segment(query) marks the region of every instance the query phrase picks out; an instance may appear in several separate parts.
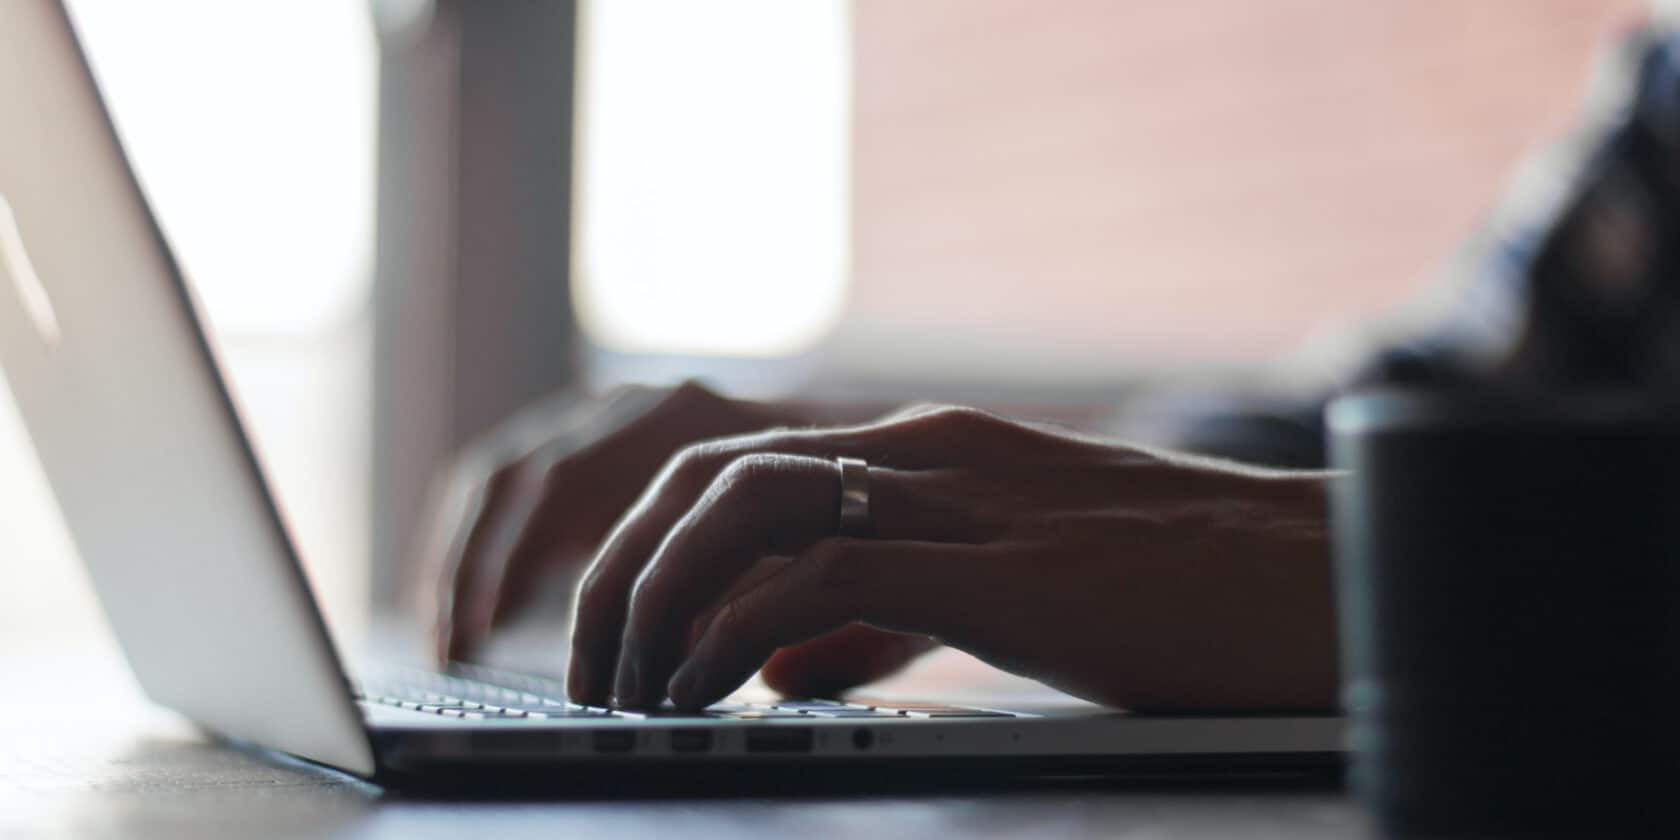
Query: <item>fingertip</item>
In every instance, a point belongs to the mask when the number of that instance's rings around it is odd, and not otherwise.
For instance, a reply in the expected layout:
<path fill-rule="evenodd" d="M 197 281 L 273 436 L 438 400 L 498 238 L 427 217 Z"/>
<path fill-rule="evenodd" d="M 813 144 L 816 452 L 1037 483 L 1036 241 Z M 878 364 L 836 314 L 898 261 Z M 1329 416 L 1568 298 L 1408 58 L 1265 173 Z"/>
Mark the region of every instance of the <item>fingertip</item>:
<path fill-rule="evenodd" d="M 932 641 L 924 638 L 886 633 L 858 625 L 852 625 L 804 643 L 780 649 L 773 654 L 760 670 L 766 684 L 775 691 L 791 696 L 829 696 L 888 676 L 904 668 L 919 655 L 934 646 Z"/>
<path fill-rule="evenodd" d="M 641 694 L 643 686 L 641 667 L 634 655 L 626 653 L 621 655 L 613 681 L 613 687 L 610 700 L 615 707 L 638 708 L 645 704 Z"/>
<path fill-rule="evenodd" d="M 487 634 L 483 631 L 477 629 L 469 623 L 465 625 L 451 622 L 445 626 L 445 635 L 440 649 L 441 655 L 441 664 L 467 660 L 479 646 Z"/>
<path fill-rule="evenodd" d="M 680 667 L 667 684 L 667 694 L 676 708 L 683 711 L 695 711 L 703 708 L 710 703 L 702 694 L 704 670 L 691 659 Z"/>
<path fill-rule="evenodd" d="M 586 705 L 599 705 L 599 698 L 596 694 L 587 661 L 582 657 L 574 653 L 568 667 L 566 682 L 567 696 L 574 702 Z"/>
<path fill-rule="evenodd" d="M 864 682 L 856 661 L 820 654 L 814 655 L 796 646 L 776 651 L 760 668 L 760 677 L 769 688 L 785 696 L 806 697 L 833 696 Z"/>
<path fill-rule="evenodd" d="M 805 677 L 808 670 L 803 663 L 795 656 L 784 655 L 783 651 L 777 651 L 763 665 L 760 670 L 760 676 L 764 683 L 773 690 L 786 695 L 797 694 L 805 681 Z"/>

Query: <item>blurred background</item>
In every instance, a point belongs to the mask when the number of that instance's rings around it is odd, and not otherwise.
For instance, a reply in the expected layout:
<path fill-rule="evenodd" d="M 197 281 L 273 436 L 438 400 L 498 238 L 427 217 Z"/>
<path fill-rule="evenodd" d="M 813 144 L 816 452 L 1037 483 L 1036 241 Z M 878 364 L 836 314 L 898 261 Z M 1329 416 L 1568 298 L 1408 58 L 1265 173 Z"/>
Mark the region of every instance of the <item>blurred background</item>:
<path fill-rule="evenodd" d="M 1415 293 L 1490 205 L 1521 154 L 1568 125 L 1593 51 L 1640 18 L 1636 0 L 1184 0 L 1169 4 L 1119 0 L 587 0 L 539 4 L 501 0 L 299 0 L 272 2 L 70 0 L 71 11 L 130 157 L 208 317 L 233 387 L 334 627 L 353 639 L 366 625 L 369 603 L 390 604 L 432 472 L 462 445 L 528 401 L 560 389 L 702 377 L 735 394 L 1113 403 L 1141 382 L 1263 367 L 1289 358 L 1314 336 L 1387 309 Z M 97 630 L 101 624 L 8 392 L 0 391 L 0 634 L 21 640 Z"/>

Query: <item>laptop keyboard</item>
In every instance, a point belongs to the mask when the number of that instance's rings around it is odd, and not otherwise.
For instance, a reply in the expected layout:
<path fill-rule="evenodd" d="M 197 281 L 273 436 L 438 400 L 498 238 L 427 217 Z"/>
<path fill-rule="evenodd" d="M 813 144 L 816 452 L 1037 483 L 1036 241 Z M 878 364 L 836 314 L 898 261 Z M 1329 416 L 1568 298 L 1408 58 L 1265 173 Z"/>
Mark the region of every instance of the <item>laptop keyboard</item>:
<path fill-rule="evenodd" d="M 697 713 L 666 709 L 642 711 L 620 710 L 577 704 L 566 699 L 562 685 L 556 681 L 473 666 L 456 665 L 447 673 L 403 672 L 352 682 L 356 700 L 446 717 L 477 720 L 640 719 L 655 717 L 703 717 L 716 719 L 953 718 L 1008 718 L 1016 715 L 999 711 L 935 704 L 809 699 L 789 699 L 766 703 L 725 701 Z"/>

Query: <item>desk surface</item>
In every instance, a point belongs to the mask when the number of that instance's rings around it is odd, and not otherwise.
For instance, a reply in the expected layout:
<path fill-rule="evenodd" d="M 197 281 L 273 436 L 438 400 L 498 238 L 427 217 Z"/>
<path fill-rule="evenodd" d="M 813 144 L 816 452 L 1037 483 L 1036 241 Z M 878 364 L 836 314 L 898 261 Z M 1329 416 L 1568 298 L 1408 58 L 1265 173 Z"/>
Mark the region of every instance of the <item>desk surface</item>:
<path fill-rule="evenodd" d="M 458 838 L 492 830 L 496 838 L 801 835 L 809 840 L 833 837 L 964 837 L 1287 838 L 1291 839 L 1368 837 L 1365 822 L 1343 795 L 1331 790 L 1178 786 L 1145 788 L 1118 784 L 933 795 L 801 796 L 794 798 L 665 799 L 636 801 L 434 801 L 403 799 L 344 776 L 218 746 L 169 713 L 146 705 L 110 649 L 24 652 L 0 648 L 5 690 L 0 690 L 0 838 L 14 837 L 328 837 Z M 44 702 L 47 686 L 67 699 L 62 705 Z"/>

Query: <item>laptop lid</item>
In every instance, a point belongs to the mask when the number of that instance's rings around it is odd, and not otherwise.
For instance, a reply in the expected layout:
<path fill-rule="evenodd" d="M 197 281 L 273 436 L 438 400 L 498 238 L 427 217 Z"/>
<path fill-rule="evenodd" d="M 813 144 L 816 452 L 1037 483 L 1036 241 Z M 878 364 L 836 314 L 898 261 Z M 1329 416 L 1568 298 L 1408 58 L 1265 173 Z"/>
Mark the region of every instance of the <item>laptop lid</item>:
<path fill-rule="evenodd" d="M 374 771 L 373 752 L 334 651 L 203 334 L 193 302 L 124 157 L 63 7 L 55 0 L 11 0 L 0 5 L 0 356 L 6 380 L 109 622 L 145 692 L 214 731 L 366 775 Z"/>

